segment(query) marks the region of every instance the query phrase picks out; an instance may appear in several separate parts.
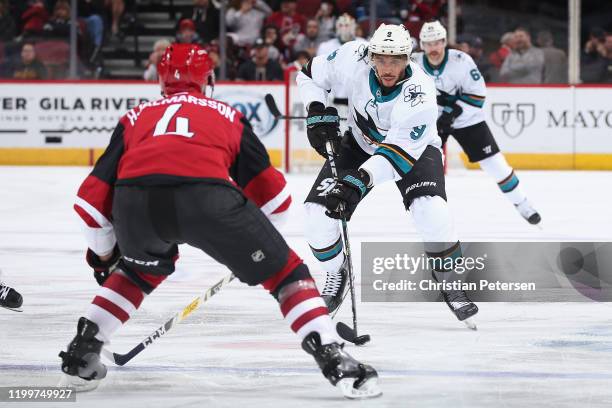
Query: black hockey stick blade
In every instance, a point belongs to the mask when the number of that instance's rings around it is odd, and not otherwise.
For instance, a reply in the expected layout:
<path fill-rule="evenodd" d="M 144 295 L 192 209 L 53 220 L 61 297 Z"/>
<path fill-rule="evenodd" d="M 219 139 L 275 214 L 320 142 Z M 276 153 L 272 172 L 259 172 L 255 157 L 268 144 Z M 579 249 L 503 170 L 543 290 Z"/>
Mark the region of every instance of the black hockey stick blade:
<path fill-rule="evenodd" d="M 278 107 L 274 98 L 272 94 L 266 94 L 264 98 L 267 106 L 270 111 L 271 114 L 277 119 L 281 118 L 283 116 L 278 108 Z"/>
<path fill-rule="evenodd" d="M 350 342 L 358 346 L 364 345 L 372 339 L 368 334 L 357 336 L 354 330 L 343 322 L 337 322 L 336 329 L 340 337 L 346 341 Z"/>

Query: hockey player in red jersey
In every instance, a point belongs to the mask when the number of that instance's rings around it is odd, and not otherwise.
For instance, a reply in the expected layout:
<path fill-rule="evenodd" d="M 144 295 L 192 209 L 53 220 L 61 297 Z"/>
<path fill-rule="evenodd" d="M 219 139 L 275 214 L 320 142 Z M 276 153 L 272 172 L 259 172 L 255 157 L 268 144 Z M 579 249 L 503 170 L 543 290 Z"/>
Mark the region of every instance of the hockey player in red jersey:
<path fill-rule="evenodd" d="M 106 368 L 100 360 L 101 348 L 138 308 L 144 299 L 174 271 L 180 243 L 184 243 L 199 248 L 227 267 L 244 283 L 263 286 L 279 302 L 282 313 L 292 329 L 302 340 L 302 348 L 313 356 L 328 380 L 350 398 L 372 397 L 380 394 L 374 369 L 355 360 L 339 344 L 327 309 L 305 264 L 289 247 L 268 219 L 282 215 L 290 203 L 283 175 L 271 166 L 267 152 L 242 114 L 225 103 L 206 97 L 203 93 L 206 88 L 214 86 L 212 63 L 204 50 L 192 44 L 173 44 L 165 52 L 158 69 L 163 98 L 142 104 L 126 113 L 120 120 L 112 135 L 109 145 L 79 189 L 75 209 L 84 222 L 88 247 L 86 259 L 101 287 L 84 316 L 79 319 L 76 336 L 61 354 L 62 370 L 70 379 L 87 381 L 90 387 L 106 376 Z"/>

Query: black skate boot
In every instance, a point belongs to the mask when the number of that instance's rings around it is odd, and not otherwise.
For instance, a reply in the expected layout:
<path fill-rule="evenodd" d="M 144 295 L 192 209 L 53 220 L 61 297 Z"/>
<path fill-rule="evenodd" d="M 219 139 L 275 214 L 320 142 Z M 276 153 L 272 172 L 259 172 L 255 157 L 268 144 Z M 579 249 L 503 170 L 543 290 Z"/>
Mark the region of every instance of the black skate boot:
<path fill-rule="evenodd" d="M 450 309 L 455 315 L 457 319 L 465 323 L 467 327 L 473 330 L 477 329 L 475 322 L 470 318 L 478 313 L 478 308 L 468 297 L 464 290 L 453 290 L 445 291 L 441 291 L 444 300 Z"/>
<path fill-rule="evenodd" d="M 320 335 L 316 332 L 312 332 L 302 341 L 302 347 L 305 351 L 313 356 L 321 369 L 323 374 L 329 381 L 333 385 L 340 388 L 346 398 L 352 399 L 371 398 L 379 396 L 383 393 L 378 386 L 378 376 L 376 370 L 371 366 L 360 363 L 343 350 L 343 344 L 333 343 L 322 345 Z"/>
<path fill-rule="evenodd" d="M 328 309 L 329 313 L 333 317 L 345 298 L 348 290 L 348 277 L 349 279 L 347 261 L 346 258 L 338 272 L 332 273 L 327 273 L 326 281 L 323 289 L 321 295 Z"/>
<path fill-rule="evenodd" d="M 14 311 L 20 312 L 23 311 L 19 308 L 22 306 L 23 300 L 22 295 L 14 289 L 8 286 L 2 282 L 0 282 L 0 306 Z"/>
<path fill-rule="evenodd" d="M 107 370 L 106 366 L 100 361 L 100 352 L 104 343 L 94 337 L 99 332 L 98 325 L 83 317 L 78 320 L 77 334 L 68 347 L 67 351 L 62 351 L 58 354 L 62 361 L 61 369 L 66 375 L 61 385 L 74 387 L 79 391 L 86 391 L 96 388 L 100 380 L 106 376 Z"/>
<path fill-rule="evenodd" d="M 523 201 L 515 206 L 517 210 L 525 220 L 531 224 L 540 226 L 541 218 L 540 214 L 536 211 L 528 200 L 524 199 Z"/>

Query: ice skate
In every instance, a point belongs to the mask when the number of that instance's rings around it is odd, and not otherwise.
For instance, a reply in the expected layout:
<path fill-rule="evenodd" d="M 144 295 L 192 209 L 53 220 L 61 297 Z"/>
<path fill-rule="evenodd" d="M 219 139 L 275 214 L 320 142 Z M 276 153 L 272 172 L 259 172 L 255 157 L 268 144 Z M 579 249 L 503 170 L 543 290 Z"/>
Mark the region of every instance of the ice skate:
<path fill-rule="evenodd" d="M 0 306 L 5 308 L 11 310 L 18 312 L 22 312 L 21 308 L 23 301 L 21 294 L 11 287 L 0 281 Z"/>
<path fill-rule="evenodd" d="M 326 281 L 323 289 L 321 295 L 331 315 L 333 316 L 340 306 L 346 296 L 348 289 L 348 280 L 349 276 L 348 273 L 347 260 L 345 260 L 340 268 L 337 272 L 327 273 Z"/>
<path fill-rule="evenodd" d="M 316 332 L 312 332 L 302 341 L 302 348 L 314 357 L 322 372 L 332 385 L 338 387 L 346 398 L 355 399 L 373 398 L 383 394 L 378 385 L 378 376 L 376 370 L 372 367 L 368 365 L 360 363 L 343 350 L 343 344 L 333 343 L 322 345 L 320 335 Z"/>
<path fill-rule="evenodd" d="M 441 291 L 445 302 L 453 313 L 454 313 L 458 320 L 464 322 L 469 329 L 477 330 L 476 324 L 472 317 L 478 313 L 478 308 L 468 297 L 464 290 L 451 290 L 449 291 Z"/>
<path fill-rule="evenodd" d="M 105 377 L 107 372 L 107 368 L 100 360 L 100 353 L 103 345 L 102 341 L 96 339 L 95 336 L 98 332 L 98 326 L 83 316 L 78 321 L 77 334 L 68 346 L 67 351 L 62 351 L 58 354 L 62 361 L 61 369 L 65 375 L 60 382 L 60 386 L 71 387 L 75 387 L 77 392 L 89 391 L 97 388 L 99 381 Z"/>
<path fill-rule="evenodd" d="M 530 202 L 525 198 L 523 201 L 515 206 L 517 210 L 525 220 L 531 224 L 540 226 L 541 218 L 540 214 L 533 208 Z"/>

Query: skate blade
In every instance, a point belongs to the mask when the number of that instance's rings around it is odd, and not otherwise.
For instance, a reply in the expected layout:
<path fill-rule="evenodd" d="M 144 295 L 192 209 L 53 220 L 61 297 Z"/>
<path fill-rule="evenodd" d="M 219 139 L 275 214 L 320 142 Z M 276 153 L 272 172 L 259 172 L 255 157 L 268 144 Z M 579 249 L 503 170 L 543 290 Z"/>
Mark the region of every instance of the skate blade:
<path fill-rule="evenodd" d="M 464 320 L 463 321 L 463 322 L 467 327 L 468 328 L 472 330 L 477 331 L 477 327 L 476 322 L 472 319 L 474 318 L 468 318 Z"/>
<path fill-rule="evenodd" d="M 354 388 L 353 383 L 354 385 L 355 379 L 353 378 L 346 378 L 339 381 L 336 385 L 342 392 L 345 398 L 350 399 L 362 399 L 373 398 L 378 397 L 382 395 L 382 391 L 378 385 L 378 377 L 373 377 L 368 380 L 364 383 L 358 388 Z"/>
<path fill-rule="evenodd" d="M 20 306 L 20 308 L 12 308 L 4 306 L 1 307 L 11 311 L 18 312 L 23 312 L 23 310 Z"/>
<path fill-rule="evenodd" d="M 63 373 L 57 386 L 64 388 L 74 388 L 77 393 L 92 391 L 96 389 L 99 386 L 100 380 L 85 380 L 79 377 L 74 376 L 70 376 Z"/>

